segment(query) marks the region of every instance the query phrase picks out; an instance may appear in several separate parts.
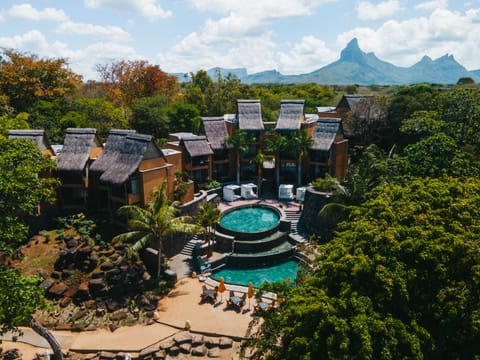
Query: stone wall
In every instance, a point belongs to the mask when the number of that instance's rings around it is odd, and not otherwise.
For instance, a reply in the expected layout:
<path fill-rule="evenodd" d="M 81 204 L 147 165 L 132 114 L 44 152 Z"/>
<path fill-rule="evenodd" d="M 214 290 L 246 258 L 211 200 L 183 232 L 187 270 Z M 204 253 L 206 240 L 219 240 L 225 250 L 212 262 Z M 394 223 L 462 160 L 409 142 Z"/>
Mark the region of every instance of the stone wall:
<path fill-rule="evenodd" d="M 324 205 L 328 203 L 330 198 L 330 193 L 321 192 L 317 191 L 311 186 L 309 186 L 306 191 L 303 210 L 303 214 L 302 214 L 305 226 L 308 231 L 313 234 L 322 234 L 322 229 L 319 225 L 319 221 L 317 219 L 317 215 Z"/>

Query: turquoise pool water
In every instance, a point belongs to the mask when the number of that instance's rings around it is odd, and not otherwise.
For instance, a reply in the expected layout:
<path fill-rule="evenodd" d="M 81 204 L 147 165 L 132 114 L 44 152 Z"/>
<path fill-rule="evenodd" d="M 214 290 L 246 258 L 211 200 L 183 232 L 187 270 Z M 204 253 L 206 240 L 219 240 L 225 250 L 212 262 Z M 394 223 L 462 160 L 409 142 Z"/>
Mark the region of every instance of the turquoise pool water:
<path fill-rule="evenodd" d="M 252 282 L 253 286 L 257 287 L 264 282 L 273 282 L 280 281 L 284 279 L 288 279 L 295 281 L 299 267 L 298 263 L 293 260 L 287 260 L 285 262 L 253 268 L 242 269 L 232 268 L 223 268 L 213 273 L 211 277 L 218 281 L 222 276 L 226 283 L 230 283 L 248 286 L 249 282 Z"/>
<path fill-rule="evenodd" d="M 278 213 L 274 210 L 262 207 L 243 207 L 226 213 L 220 220 L 220 225 L 226 229 L 233 231 L 247 233 L 261 232 L 262 231 L 268 230 L 274 227 L 278 224 L 280 218 Z"/>

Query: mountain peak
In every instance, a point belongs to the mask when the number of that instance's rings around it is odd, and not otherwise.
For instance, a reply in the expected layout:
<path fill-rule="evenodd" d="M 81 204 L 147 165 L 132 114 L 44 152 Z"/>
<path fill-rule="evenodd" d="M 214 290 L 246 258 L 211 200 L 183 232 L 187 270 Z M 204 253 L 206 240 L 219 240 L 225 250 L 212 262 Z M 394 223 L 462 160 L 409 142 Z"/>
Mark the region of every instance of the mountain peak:
<path fill-rule="evenodd" d="M 353 38 L 346 46 L 341 52 L 340 60 L 344 60 L 353 61 L 358 61 L 362 59 L 365 55 L 365 53 L 360 49 L 357 38 Z"/>

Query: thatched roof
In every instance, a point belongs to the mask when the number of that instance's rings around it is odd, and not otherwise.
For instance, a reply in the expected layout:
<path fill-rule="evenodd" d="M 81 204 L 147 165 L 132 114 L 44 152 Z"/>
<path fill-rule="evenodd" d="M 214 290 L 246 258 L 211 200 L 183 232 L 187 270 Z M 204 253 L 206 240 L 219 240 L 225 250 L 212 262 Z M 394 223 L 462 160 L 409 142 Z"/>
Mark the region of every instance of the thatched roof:
<path fill-rule="evenodd" d="M 237 100 L 237 113 L 239 125 L 239 130 L 264 130 L 264 126 L 262 118 L 261 107 L 260 100 Z"/>
<path fill-rule="evenodd" d="M 302 119 L 304 115 L 304 108 L 305 100 L 281 100 L 280 112 L 279 117 L 276 126 L 275 130 L 299 130 L 301 126 Z"/>
<path fill-rule="evenodd" d="M 111 129 L 102 153 L 93 163 L 90 167 L 90 172 L 97 172 L 102 173 L 108 169 L 116 160 L 122 149 L 125 145 L 125 141 L 128 134 L 133 134 L 137 131 L 133 130 L 129 130 Z"/>
<path fill-rule="evenodd" d="M 181 139 L 180 143 L 186 150 L 191 157 L 210 155 L 214 153 L 213 152 L 205 136 L 196 136 L 192 137 L 187 137 Z"/>
<path fill-rule="evenodd" d="M 203 129 L 207 139 L 210 145 L 213 150 L 220 150 L 225 148 L 225 138 L 228 137 L 228 133 L 224 117 L 203 117 L 202 120 Z"/>
<path fill-rule="evenodd" d="M 44 130 L 38 130 L 28 129 L 24 130 L 8 130 L 8 139 L 30 139 L 35 143 L 37 148 L 41 151 L 49 151 L 53 154 L 55 154 L 54 150 L 53 150 L 49 141 L 45 134 Z"/>
<path fill-rule="evenodd" d="M 314 143 L 311 147 L 312 150 L 329 151 L 333 143 L 338 132 L 341 131 L 341 120 L 334 118 L 320 118 L 317 123 L 313 137 Z"/>
<path fill-rule="evenodd" d="M 82 172 L 88 161 L 90 156 L 90 152 L 93 147 L 102 147 L 101 143 L 96 134 L 96 129 L 92 128 L 68 128 L 66 134 L 62 151 L 57 158 L 59 158 L 58 167 L 60 171 L 71 172 Z"/>
<path fill-rule="evenodd" d="M 155 152 L 159 156 L 163 156 L 161 151 L 152 140 L 152 136 L 148 135 L 130 133 L 126 135 L 123 146 L 117 150 L 117 155 L 114 162 L 110 164 L 100 177 L 100 181 L 108 185 L 120 185 L 126 182 L 131 175 L 137 170 L 141 162 L 149 151 Z"/>
<path fill-rule="evenodd" d="M 368 100 L 373 98 L 373 95 L 343 95 L 343 96 L 337 105 L 336 109 L 340 109 L 353 110 L 357 107 L 358 103 L 363 100 Z"/>

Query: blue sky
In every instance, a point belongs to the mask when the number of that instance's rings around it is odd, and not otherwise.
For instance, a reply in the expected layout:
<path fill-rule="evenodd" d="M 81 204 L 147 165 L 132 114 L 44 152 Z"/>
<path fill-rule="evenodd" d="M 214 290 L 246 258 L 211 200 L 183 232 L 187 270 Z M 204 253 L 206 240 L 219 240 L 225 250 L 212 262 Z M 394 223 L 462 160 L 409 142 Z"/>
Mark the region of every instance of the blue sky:
<path fill-rule="evenodd" d="M 84 80 L 99 78 L 94 66 L 121 59 L 130 60 L 144 59 L 168 72 L 193 72 L 218 66 L 226 68 L 246 68 L 249 73 L 275 69 L 285 74 L 306 73 L 320 68 L 338 59 L 341 50 L 355 36 L 362 50 L 375 53 L 379 58 L 400 66 L 410 66 L 426 55 L 434 59 L 446 54 L 453 54 L 456 60 L 469 70 L 480 69 L 480 0 L 373 1 L 337 0 L 67 0 L 0 0 L 0 47 L 11 48 L 32 53 L 42 57 L 65 57 L 74 71 L 84 76 Z"/>

